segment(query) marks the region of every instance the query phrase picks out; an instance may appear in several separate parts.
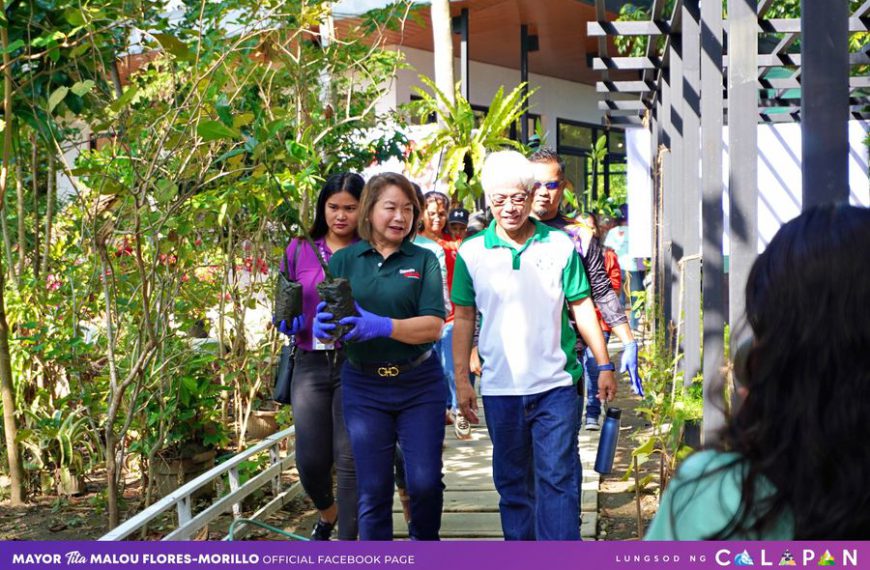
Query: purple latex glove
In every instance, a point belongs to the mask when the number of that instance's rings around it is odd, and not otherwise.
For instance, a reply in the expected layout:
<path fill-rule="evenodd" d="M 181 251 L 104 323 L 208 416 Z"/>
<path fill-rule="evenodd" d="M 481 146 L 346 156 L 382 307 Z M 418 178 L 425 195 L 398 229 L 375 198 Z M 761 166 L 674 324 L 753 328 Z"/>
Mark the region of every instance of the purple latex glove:
<path fill-rule="evenodd" d="M 293 336 L 299 334 L 305 327 L 305 319 L 303 315 L 299 315 L 292 320 L 289 327 L 286 320 L 283 320 L 279 322 L 273 321 L 279 331 L 280 332 L 288 336 Z"/>
<path fill-rule="evenodd" d="M 641 379 L 638 372 L 638 349 L 636 341 L 632 341 L 624 345 L 623 353 L 621 358 L 620 373 L 628 373 L 630 378 L 631 387 L 634 393 L 644 398 L 644 393 Z"/>
<path fill-rule="evenodd" d="M 333 332 L 336 326 L 332 321 L 334 317 L 333 313 L 324 312 L 327 305 L 325 301 L 321 301 L 317 306 L 316 310 L 317 312 L 314 321 L 312 329 L 313 336 L 324 341 L 332 342 L 332 338 Z"/>
<path fill-rule="evenodd" d="M 392 319 L 371 313 L 361 308 L 357 302 L 355 304 L 356 309 L 360 316 L 345 317 L 338 322 L 343 325 L 353 325 L 352 329 L 342 337 L 342 340 L 347 341 L 363 342 L 377 338 L 388 337 L 392 334 L 393 328 Z"/>

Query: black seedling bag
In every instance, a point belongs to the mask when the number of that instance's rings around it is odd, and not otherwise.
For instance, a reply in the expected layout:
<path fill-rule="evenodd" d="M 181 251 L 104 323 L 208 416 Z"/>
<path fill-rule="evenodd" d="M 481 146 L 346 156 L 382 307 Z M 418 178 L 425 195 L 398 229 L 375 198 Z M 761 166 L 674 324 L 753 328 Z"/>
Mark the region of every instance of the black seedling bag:
<path fill-rule="evenodd" d="M 350 325 L 343 325 L 337 324 L 342 318 L 353 316 L 358 316 L 355 306 L 350 282 L 344 278 L 332 278 L 323 281 L 317 285 L 317 290 L 322 300 L 327 303 L 325 311 L 334 314 L 333 322 L 337 325 L 335 331 L 333 338 L 337 339 L 341 337 L 354 327 Z"/>
<path fill-rule="evenodd" d="M 276 322 L 286 321 L 289 326 L 293 319 L 302 313 L 302 288 L 301 284 L 291 279 L 290 274 L 290 263 L 285 254 L 285 270 L 279 273 L 278 279 L 276 285 L 274 303 L 274 313 Z M 293 255 L 293 268 L 295 276 L 299 245 L 299 241 L 297 240 Z"/>

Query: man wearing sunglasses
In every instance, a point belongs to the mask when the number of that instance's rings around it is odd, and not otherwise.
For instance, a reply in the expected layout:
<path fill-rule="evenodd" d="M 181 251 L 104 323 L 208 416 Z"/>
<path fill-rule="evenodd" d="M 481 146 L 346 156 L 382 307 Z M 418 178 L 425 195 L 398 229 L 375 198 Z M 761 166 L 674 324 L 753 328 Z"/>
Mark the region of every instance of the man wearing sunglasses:
<path fill-rule="evenodd" d="M 620 369 L 620 373 L 628 373 L 633 392 L 643 397 L 642 380 L 638 373 L 637 344 L 631 332 L 623 305 L 613 288 L 605 270 L 603 250 L 599 241 L 593 234 L 593 230 L 580 220 L 575 220 L 561 214 L 559 210 L 565 188 L 564 163 L 557 153 L 548 148 L 541 148 L 530 156 L 534 169 L 537 184 L 532 205 L 532 216 L 549 226 L 563 230 L 571 237 L 580 256 L 589 279 L 594 303 L 598 307 L 605 322 L 612 327 L 614 334 L 622 341 L 624 349 Z M 587 401 L 586 429 L 598 430 L 601 413 L 599 398 L 589 397 Z M 578 346 L 578 354 L 582 355 L 586 347 Z M 595 386 L 587 386 L 587 391 L 594 390 Z"/>

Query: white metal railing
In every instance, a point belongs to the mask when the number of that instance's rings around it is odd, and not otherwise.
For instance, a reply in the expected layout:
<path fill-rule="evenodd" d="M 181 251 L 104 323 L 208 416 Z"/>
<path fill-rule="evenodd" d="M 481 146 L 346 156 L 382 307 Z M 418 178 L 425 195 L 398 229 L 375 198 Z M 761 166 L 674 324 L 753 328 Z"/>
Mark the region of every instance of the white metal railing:
<path fill-rule="evenodd" d="M 250 448 L 238 454 L 179 488 L 101 537 L 100 541 L 117 541 L 125 539 L 174 507 L 177 514 L 178 526 L 161 540 L 189 540 L 210 522 L 232 509 L 234 519 L 241 519 L 241 501 L 265 485 L 272 483 L 273 499 L 248 518 L 255 520 L 261 520 L 275 512 L 303 491 L 299 481 L 282 491 L 281 474 L 295 463 L 295 450 L 294 446 L 295 426 L 291 427 L 266 438 Z M 192 510 L 192 496 L 200 489 L 227 475 L 230 493 L 215 500 L 212 505 L 194 516 Z M 243 484 L 239 483 L 239 467 L 245 460 L 266 450 L 270 453 L 269 466 Z M 251 530 L 251 525 L 239 524 L 233 532 L 234 538 L 240 538 Z M 281 457 L 280 448 L 283 441 L 287 442 L 287 454 Z"/>

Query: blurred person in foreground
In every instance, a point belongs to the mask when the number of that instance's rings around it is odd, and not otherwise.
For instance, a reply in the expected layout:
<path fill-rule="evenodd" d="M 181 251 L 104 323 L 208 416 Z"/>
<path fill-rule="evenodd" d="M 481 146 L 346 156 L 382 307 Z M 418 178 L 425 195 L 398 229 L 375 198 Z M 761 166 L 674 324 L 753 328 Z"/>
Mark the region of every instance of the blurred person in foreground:
<path fill-rule="evenodd" d="M 855 252 L 870 252 L 870 210 L 844 205 L 814 207 L 783 225 L 753 265 L 746 286 L 746 317 L 754 338 L 746 344 L 745 365 L 734 364 L 742 402 L 714 445 L 686 459 L 663 495 L 660 508 L 646 536 L 646 540 L 866 540 L 870 535 L 870 393 L 870 369 L 866 355 L 870 346 L 870 324 L 865 313 L 870 301 L 870 263 L 854 263 Z"/>

